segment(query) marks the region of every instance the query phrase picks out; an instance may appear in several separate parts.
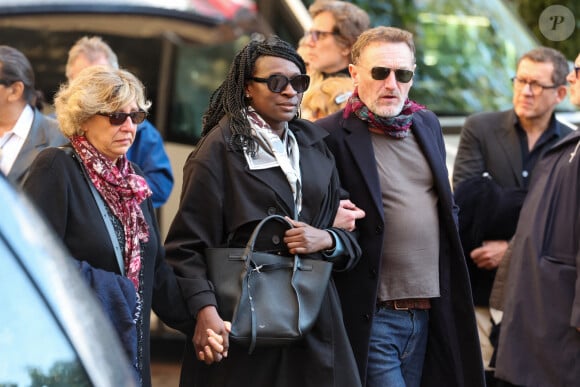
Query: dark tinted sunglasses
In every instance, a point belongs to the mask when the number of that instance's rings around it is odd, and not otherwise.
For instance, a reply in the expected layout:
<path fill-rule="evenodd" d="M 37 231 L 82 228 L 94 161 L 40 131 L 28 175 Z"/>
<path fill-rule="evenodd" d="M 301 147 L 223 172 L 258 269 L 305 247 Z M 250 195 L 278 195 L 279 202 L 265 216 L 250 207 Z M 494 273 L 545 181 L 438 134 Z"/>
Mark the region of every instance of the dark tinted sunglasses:
<path fill-rule="evenodd" d="M 108 117 L 111 125 L 122 125 L 126 120 L 129 116 L 134 124 L 139 124 L 143 122 L 147 116 L 147 112 L 143 111 L 135 111 L 137 112 L 125 113 L 121 112 L 105 113 L 96 113 L 99 115 Z"/>
<path fill-rule="evenodd" d="M 400 69 L 396 69 L 394 70 L 389 68 L 383 67 L 373 67 L 371 70 L 371 75 L 374 80 L 383 80 L 387 78 L 392 71 L 394 71 L 396 82 L 406 83 L 410 82 L 413 77 L 414 72 L 410 70 Z"/>
<path fill-rule="evenodd" d="M 307 90 L 310 82 L 310 77 L 305 74 L 300 74 L 290 78 L 280 74 L 275 74 L 266 78 L 252 77 L 251 79 L 257 82 L 266 83 L 269 90 L 275 93 L 280 93 L 286 88 L 289 83 L 292 87 L 297 93 L 302 93 Z"/>

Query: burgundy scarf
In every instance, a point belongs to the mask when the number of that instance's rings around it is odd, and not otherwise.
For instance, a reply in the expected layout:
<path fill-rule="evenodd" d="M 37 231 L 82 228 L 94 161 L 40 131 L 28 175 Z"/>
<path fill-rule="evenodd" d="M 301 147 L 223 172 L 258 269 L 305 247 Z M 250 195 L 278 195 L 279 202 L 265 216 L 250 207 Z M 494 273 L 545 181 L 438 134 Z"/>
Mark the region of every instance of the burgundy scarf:
<path fill-rule="evenodd" d="M 402 110 L 397 116 L 391 117 L 383 117 L 377 116 L 372 112 L 368 108 L 360 99 L 358 93 L 358 88 L 355 88 L 344 109 L 343 116 L 345 119 L 353 112 L 360 120 L 369 122 L 369 130 L 374 132 L 381 133 L 397 138 L 406 138 L 410 133 L 410 129 L 412 122 L 412 117 L 414 112 L 425 109 L 426 107 L 408 99 L 405 102 Z"/>
<path fill-rule="evenodd" d="M 122 223 L 124 230 L 124 262 L 126 275 L 133 283 L 137 291 L 139 291 L 140 275 L 142 263 L 140 242 L 147 242 L 149 238 L 148 226 L 139 204 L 148 198 L 152 193 L 143 177 L 136 174 L 132 166 L 125 156 L 120 157 L 115 164 L 102 154 L 83 136 L 72 136 L 71 141 L 73 147 L 81 159 L 93 184 L 101 195 L 112 212 Z"/>

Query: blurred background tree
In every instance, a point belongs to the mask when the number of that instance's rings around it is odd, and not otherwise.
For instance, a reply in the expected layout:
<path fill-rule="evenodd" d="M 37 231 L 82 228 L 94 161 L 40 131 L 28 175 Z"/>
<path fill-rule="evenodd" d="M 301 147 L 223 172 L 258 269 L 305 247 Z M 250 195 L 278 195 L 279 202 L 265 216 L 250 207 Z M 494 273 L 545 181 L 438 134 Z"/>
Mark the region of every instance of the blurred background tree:
<path fill-rule="evenodd" d="M 571 37 L 561 42 L 550 41 L 541 35 L 537 20 L 544 9 L 558 0 L 353 0 L 351 1 L 369 13 L 372 26 L 385 25 L 407 29 L 415 35 L 417 70 L 410 97 L 441 115 L 463 115 L 481 111 L 499 110 L 511 107 L 512 86 L 511 78 L 515 73 L 517 59 L 525 52 L 541 44 L 549 46 L 562 51 L 570 61 L 574 60 L 580 50 L 580 0 L 560 0 L 560 4 L 570 9 L 575 16 L 577 26 Z M 558 110 L 574 110 L 568 101 L 559 105 Z M 302 0 L 307 8 L 314 0 Z"/>

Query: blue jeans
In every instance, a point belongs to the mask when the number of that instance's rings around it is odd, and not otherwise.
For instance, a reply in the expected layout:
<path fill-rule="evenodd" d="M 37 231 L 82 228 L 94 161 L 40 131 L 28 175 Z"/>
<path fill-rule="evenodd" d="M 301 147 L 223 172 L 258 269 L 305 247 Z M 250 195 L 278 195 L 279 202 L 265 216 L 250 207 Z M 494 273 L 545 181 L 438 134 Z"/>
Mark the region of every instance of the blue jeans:
<path fill-rule="evenodd" d="M 429 314 L 429 310 L 394 310 L 381 308 L 376 311 L 372 325 L 367 372 L 367 378 L 366 387 L 416 387 L 420 386 L 422 371 L 427 343 Z"/>

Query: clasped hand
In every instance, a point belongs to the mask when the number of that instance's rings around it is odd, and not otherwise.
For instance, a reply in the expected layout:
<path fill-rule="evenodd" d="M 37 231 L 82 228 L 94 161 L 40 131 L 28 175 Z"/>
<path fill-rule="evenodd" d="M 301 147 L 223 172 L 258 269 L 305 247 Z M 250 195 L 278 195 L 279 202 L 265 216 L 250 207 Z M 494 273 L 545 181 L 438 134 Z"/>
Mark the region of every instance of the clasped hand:
<path fill-rule="evenodd" d="M 229 334 L 231 330 L 231 323 L 221 319 L 214 306 L 207 306 L 198 311 L 197 320 L 195 331 L 192 340 L 196 354 L 198 359 L 208 364 L 219 362 L 228 355 L 229 343 Z"/>

